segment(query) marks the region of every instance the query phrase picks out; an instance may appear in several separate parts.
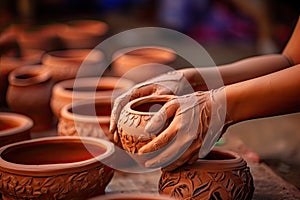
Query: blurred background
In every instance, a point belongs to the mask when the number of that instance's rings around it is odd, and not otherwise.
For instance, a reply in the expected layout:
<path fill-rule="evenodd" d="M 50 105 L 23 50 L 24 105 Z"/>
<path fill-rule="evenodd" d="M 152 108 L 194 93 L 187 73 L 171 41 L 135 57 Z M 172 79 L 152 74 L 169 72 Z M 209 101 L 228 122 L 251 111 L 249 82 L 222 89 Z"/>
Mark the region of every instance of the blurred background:
<path fill-rule="evenodd" d="M 0 32 L 5 31 L 13 24 L 43 25 L 53 23 L 63 23 L 71 20 L 90 19 L 104 21 L 109 27 L 109 36 L 132 28 L 150 26 L 156 26 L 170 28 L 184 33 L 193 38 L 205 47 L 217 65 L 229 63 L 244 58 L 256 55 L 275 53 L 279 53 L 285 45 L 298 18 L 300 9 L 300 1 L 295 0 L 218 0 L 115 0 L 0 0 Z M 300 160 L 300 133 L 299 114 L 283 116 L 250 121 L 235 125 L 229 129 L 225 136 L 239 137 L 245 144 L 259 154 L 261 161 L 266 162 L 280 175 L 300 188 L 300 176 L 299 172 Z"/>

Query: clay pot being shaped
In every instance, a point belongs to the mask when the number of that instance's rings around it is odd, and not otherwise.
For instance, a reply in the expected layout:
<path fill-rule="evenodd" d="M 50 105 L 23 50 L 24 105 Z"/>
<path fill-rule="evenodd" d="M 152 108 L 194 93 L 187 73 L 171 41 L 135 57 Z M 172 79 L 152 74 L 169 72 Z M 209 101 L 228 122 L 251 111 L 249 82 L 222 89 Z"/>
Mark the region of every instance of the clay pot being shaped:
<path fill-rule="evenodd" d="M 120 194 L 112 194 L 102 195 L 95 197 L 91 198 L 91 200 L 175 200 L 172 198 L 167 196 L 154 194 L 148 193 L 122 193 Z"/>
<path fill-rule="evenodd" d="M 51 129 L 54 124 L 53 118 L 53 114 L 50 107 L 50 102 L 51 92 L 53 85 L 51 78 L 51 74 L 48 70 L 38 65 L 35 66 L 24 66 L 16 69 L 10 73 L 9 78 L 9 85 L 7 93 L 7 104 L 11 110 L 17 113 L 23 114 L 31 118 L 34 122 L 34 126 L 32 130 L 34 132 Z"/>
<path fill-rule="evenodd" d="M 197 160 L 194 164 L 190 165 L 186 164 L 173 171 L 162 171 L 161 177 L 159 183 L 159 192 L 161 193 L 177 199 L 192 199 L 199 200 L 220 199 L 224 200 L 239 199 L 243 199 L 248 200 L 252 199 L 253 193 L 254 191 L 253 178 L 245 160 L 241 156 L 234 152 L 214 149 L 205 158 Z"/>
<path fill-rule="evenodd" d="M 31 129 L 33 125 L 33 121 L 29 118 L 23 115 L 18 114 L 14 113 L 4 112 L 0 112 L 0 147 L 4 146 L 5 145 L 24 140 L 27 140 L 31 138 L 30 135 Z"/>
<path fill-rule="evenodd" d="M 68 26 L 68 28 L 61 32 L 59 35 L 65 48 L 71 49 L 86 48 L 93 48 L 103 41 L 108 32 L 109 27 L 108 26 L 105 22 L 94 20 L 75 20 L 67 22 Z"/>
<path fill-rule="evenodd" d="M 129 152 L 131 157 L 135 160 L 142 166 L 144 166 L 145 161 L 156 155 L 150 153 L 141 155 L 137 154 L 138 150 L 146 144 L 152 140 L 169 125 L 169 120 L 165 122 L 165 127 L 161 127 L 157 132 L 150 135 L 144 131 L 146 125 L 151 118 L 167 101 L 173 97 L 172 95 L 161 95 L 157 96 L 149 96 L 143 97 L 133 100 L 126 104 L 122 110 L 117 124 L 118 132 L 122 146 L 125 151 Z"/>
<path fill-rule="evenodd" d="M 75 135 L 95 137 L 106 139 L 109 135 L 109 125 L 110 121 L 111 109 L 112 104 L 110 99 L 104 99 L 88 100 L 83 100 L 73 103 L 68 104 L 62 108 L 61 113 L 59 120 L 58 127 L 58 135 L 67 136 L 71 136 Z"/>
<path fill-rule="evenodd" d="M 115 77 L 102 77 L 100 78 L 80 78 L 62 81 L 58 83 L 53 87 L 51 100 L 50 104 L 53 112 L 57 117 L 59 117 L 61 109 L 66 105 L 79 100 L 90 99 L 98 99 L 96 98 L 112 100 L 116 96 L 120 95 L 123 92 L 132 87 L 134 83 L 132 81 Z"/>
<path fill-rule="evenodd" d="M 113 175 L 114 171 L 104 164 L 104 160 L 109 158 L 114 151 L 114 146 L 111 142 L 96 138 L 88 137 L 63 137 L 53 136 L 19 142 L 5 146 L 0 149 L 0 172 L 1 176 L 0 183 L 0 191 L 4 200 L 7 199 L 85 199 L 92 196 L 103 194 Z"/>
<path fill-rule="evenodd" d="M 54 81 L 56 82 L 68 79 L 72 79 L 76 77 L 95 76 L 98 72 L 104 65 L 104 56 L 102 52 L 98 50 L 84 49 L 75 49 L 71 50 L 65 50 L 55 51 L 49 52 L 44 55 L 42 59 L 42 64 L 51 71 Z M 83 69 L 79 70 L 81 66 Z"/>
<path fill-rule="evenodd" d="M 112 64 L 112 68 L 113 72 L 117 75 L 134 81 L 138 83 L 146 80 L 166 72 L 172 69 L 170 66 L 164 66 L 169 65 L 176 59 L 176 55 L 174 51 L 168 48 L 156 46 L 142 46 L 140 47 L 132 47 L 123 49 L 116 51 L 113 55 L 113 59 L 115 59 Z"/>
<path fill-rule="evenodd" d="M 25 50 L 21 50 L 20 55 L 19 54 L 15 52 L 11 52 L 7 54 L 0 55 L 0 61 L 1 59 L 0 66 L 0 106 L 6 104 L 5 99 L 6 99 L 6 95 L 8 84 L 8 76 L 10 72 L 17 68 L 21 66 L 27 65 L 38 64 L 41 62 L 42 55 L 44 54 L 44 51 L 40 50 L 27 49 Z"/>

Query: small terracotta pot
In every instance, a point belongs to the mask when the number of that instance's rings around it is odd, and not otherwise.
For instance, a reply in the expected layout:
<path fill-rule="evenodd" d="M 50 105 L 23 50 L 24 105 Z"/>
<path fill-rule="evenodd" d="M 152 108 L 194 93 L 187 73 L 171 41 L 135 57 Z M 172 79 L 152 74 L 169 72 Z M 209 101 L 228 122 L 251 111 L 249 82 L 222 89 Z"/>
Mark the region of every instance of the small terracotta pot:
<path fill-rule="evenodd" d="M 62 81 L 56 84 L 53 88 L 52 92 L 52 96 L 50 104 L 53 112 L 57 117 L 59 117 L 61 109 L 66 105 L 79 100 L 90 99 L 95 99 L 99 98 L 112 100 L 111 99 L 119 95 L 126 90 L 133 86 L 134 83 L 132 81 L 124 79 L 120 79 L 116 77 L 102 77 L 100 78 L 80 78 Z"/>
<path fill-rule="evenodd" d="M 167 101 L 173 97 L 172 95 L 161 95 L 157 96 L 148 96 L 139 98 L 131 101 L 125 105 L 121 112 L 117 125 L 118 129 L 118 133 L 120 137 L 123 148 L 127 151 L 131 153 L 137 153 L 140 148 L 149 142 L 159 134 L 165 127 L 163 127 L 159 130 L 157 134 L 153 135 L 150 135 L 144 131 L 144 129 L 148 122 L 151 118 Z M 168 122 L 164 125 L 167 126 Z"/>
<path fill-rule="evenodd" d="M 205 158 L 197 160 L 194 164 L 190 165 L 187 164 L 173 171 L 163 171 L 159 183 L 159 192 L 161 193 L 177 199 L 193 199 L 198 200 L 220 199 L 224 200 L 237 199 L 243 199 L 248 200 L 252 199 L 253 193 L 254 191 L 253 178 L 245 160 L 239 155 L 233 152 L 214 149 Z"/>
<path fill-rule="evenodd" d="M 105 23 L 100 21 L 94 20 L 75 20 L 67 22 L 68 26 L 68 28 L 61 32 L 59 35 L 62 41 L 65 48 L 73 49 L 88 48 L 93 48 L 103 41 L 108 32 L 109 26 Z"/>
<path fill-rule="evenodd" d="M 174 200 L 174 199 L 167 196 L 160 195 L 148 193 L 123 193 L 119 194 L 113 194 L 103 195 L 91 198 L 91 200 Z"/>
<path fill-rule="evenodd" d="M 88 137 L 57 137 L 47 137 L 24 141 L 4 146 L 0 150 L 0 191 L 4 200 L 7 199 L 85 199 L 92 196 L 103 194 L 113 175 L 112 169 L 103 164 L 103 160 L 108 158 L 113 152 L 114 148 L 113 144 L 107 141 L 100 139 Z"/>
<path fill-rule="evenodd" d="M 0 56 L 0 61 L 1 59 L 0 66 L 0 106 L 5 104 L 6 95 L 8 84 L 8 74 L 15 69 L 21 66 L 27 65 L 38 64 L 41 62 L 42 55 L 44 54 L 44 51 L 40 50 L 27 49 L 21 51 L 21 55 L 17 55 L 16 53 L 12 53 L 1 55 Z"/>
<path fill-rule="evenodd" d="M 53 85 L 51 78 L 51 73 L 47 70 L 39 65 L 35 66 L 24 66 L 14 70 L 10 73 L 9 78 L 9 85 L 7 93 L 7 103 L 9 107 L 12 111 L 26 115 L 30 117 L 34 122 L 34 126 L 32 131 L 40 131 L 49 129 L 53 127 L 53 115 L 50 106 L 50 100 L 51 92 Z"/>
<path fill-rule="evenodd" d="M 62 108 L 60 117 L 58 125 L 58 135 L 67 136 L 71 136 L 75 135 L 96 137 L 106 139 L 108 135 L 109 129 L 110 118 L 111 112 L 111 108 L 112 104 L 110 99 L 104 99 L 88 100 L 83 100 L 73 103 L 68 104 Z"/>
<path fill-rule="evenodd" d="M 31 138 L 30 135 L 31 129 L 33 126 L 33 121 L 29 118 L 23 115 L 17 114 L 16 113 L 0 112 L 0 147 L 1 147 L 5 145 L 24 140 L 27 140 Z"/>
<path fill-rule="evenodd" d="M 112 69 L 114 73 L 118 76 L 123 76 L 128 79 L 132 80 L 136 82 L 141 82 L 171 70 L 172 68 L 168 66 L 163 65 L 168 65 L 172 63 L 176 59 L 176 55 L 174 51 L 168 48 L 161 47 L 157 46 L 143 46 L 139 47 L 132 47 L 119 50 L 112 55 L 114 60 L 112 64 Z"/>
<path fill-rule="evenodd" d="M 94 76 L 104 65 L 104 56 L 102 52 L 98 50 L 83 49 L 67 50 L 55 51 L 49 52 L 45 54 L 42 60 L 42 64 L 51 71 L 53 78 L 56 82 L 77 77 Z"/>

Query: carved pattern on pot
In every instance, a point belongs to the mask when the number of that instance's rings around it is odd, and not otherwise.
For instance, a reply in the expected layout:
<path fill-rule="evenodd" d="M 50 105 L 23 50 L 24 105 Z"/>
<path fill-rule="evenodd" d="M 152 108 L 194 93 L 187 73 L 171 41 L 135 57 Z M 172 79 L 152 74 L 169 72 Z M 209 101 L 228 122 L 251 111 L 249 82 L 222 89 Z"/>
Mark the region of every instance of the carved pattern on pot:
<path fill-rule="evenodd" d="M 9 173 L 4 172 L 0 172 L 0 189 L 2 192 L 5 191 L 3 194 L 4 199 L 63 199 L 78 198 L 74 194 L 76 195 L 78 191 L 86 190 L 85 193 L 90 196 L 98 194 L 104 193 L 104 191 L 99 191 L 98 188 L 104 188 L 113 176 L 113 170 L 107 171 L 104 170 L 104 164 L 94 169 L 88 170 L 73 174 L 62 175 L 58 175 L 53 177 L 39 177 L 19 176 L 13 175 Z M 103 177 L 107 177 L 104 181 Z M 106 176 L 103 174 L 106 173 Z"/>

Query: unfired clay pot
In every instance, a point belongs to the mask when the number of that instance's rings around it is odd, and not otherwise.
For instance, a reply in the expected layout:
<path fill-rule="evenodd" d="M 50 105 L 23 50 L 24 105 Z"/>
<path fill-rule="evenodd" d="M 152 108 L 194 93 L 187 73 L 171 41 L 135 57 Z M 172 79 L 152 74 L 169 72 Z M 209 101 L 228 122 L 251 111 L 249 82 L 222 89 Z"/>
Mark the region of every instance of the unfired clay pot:
<path fill-rule="evenodd" d="M 103 194 L 113 175 L 113 170 L 102 163 L 102 161 L 110 156 L 114 150 L 113 144 L 107 141 L 100 139 L 88 137 L 62 137 L 54 136 L 24 141 L 4 146 L 0 150 L 0 190 L 3 199 L 71 199 L 86 199 L 92 196 Z"/>
<path fill-rule="evenodd" d="M 58 135 L 62 135 L 71 136 L 75 135 L 96 137 L 106 139 L 108 135 L 109 129 L 110 118 L 111 112 L 111 108 L 112 104 L 110 99 L 102 98 L 104 99 L 88 100 L 83 100 L 73 103 L 68 104 L 62 108 L 60 117 L 58 125 Z"/>
<path fill-rule="evenodd" d="M 0 112 L 0 147 L 12 143 L 24 140 L 27 140 L 31 138 L 30 135 L 31 129 L 33 125 L 33 121 L 29 118 L 23 115 L 14 113 L 4 112 Z"/>
<path fill-rule="evenodd" d="M 194 164 L 190 165 L 186 164 L 173 171 L 162 171 L 161 177 L 159 183 L 159 192 L 161 193 L 177 199 L 191 199 L 200 200 L 220 199 L 224 200 L 241 199 L 249 200 L 252 199 L 254 188 L 252 176 L 245 160 L 238 154 L 230 151 L 218 150 L 214 149 L 205 158 L 197 160 Z"/>
<path fill-rule="evenodd" d="M 103 195 L 91 198 L 91 200 L 175 200 L 172 198 L 167 196 L 154 194 L 146 193 L 123 193 L 119 194 L 113 194 Z"/>
<path fill-rule="evenodd" d="M 133 100 L 126 104 L 122 110 L 117 124 L 118 128 L 118 132 L 121 142 L 123 149 L 131 153 L 137 153 L 140 148 L 149 142 L 159 134 L 159 130 L 157 134 L 150 135 L 144 131 L 145 126 L 151 118 L 163 105 L 166 102 L 174 96 L 171 95 L 161 95 L 157 96 L 149 96 L 143 97 Z"/>
<path fill-rule="evenodd" d="M 22 50 L 20 56 L 19 54 L 18 56 L 16 52 L 11 52 L 7 54 L 0 55 L 0 106 L 5 104 L 6 95 L 8 84 L 8 76 L 10 72 L 17 68 L 21 66 L 35 64 L 39 64 L 41 61 L 42 56 L 45 52 L 41 50 L 25 49 L 27 50 Z"/>
<path fill-rule="evenodd" d="M 51 102 L 50 102 L 53 113 L 58 117 L 62 108 L 66 105 L 79 100 L 90 99 L 96 99 L 98 98 L 103 99 L 103 98 L 111 100 L 113 98 L 112 95 L 117 96 L 134 85 L 132 81 L 124 79 L 120 79 L 116 77 L 102 77 L 100 78 L 80 78 L 62 81 L 56 84 L 53 88 L 52 93 Z"/>
<path fill-rule="evenodd" d="M 176 55 L 174 51 L 168 48 L 156 46 L 142 46 L 140 47 L 133 47 L 117 50 L 113 55 L 113 59 L 117 59 L 112 62 L 112 69 L 114 73 L 118 76 L 123 76 L 128 79 L 132 80 L 136 82 L 141 82 L 161 74 L 166 72 L 173 68 L 166 66 L 162 65 L 168 65 L 172 63 L 176 59 Z"/>
<path fill-rule="evenodd" d="M 61 32 L 59 35 L 63 43 L 64 47 L 69 49 L 88 48 L 93 48 L 103 41 L 108 32 L 109 28 L 107 24 L 105 22 L 94 20 L 75 20 L 67 22 L 68 28 Z"/>
<path fill-rule="evenodd" d="M 42 64 L 51 71 L 53 78 L 56 82 L 77 77 L 90 76 L 94 76 L 100 70 L 97 68 L 102 68 L 104 65 L 104 56 L 102 52 L 98 50 L 84 49 L 73 49 L 71 50 L 65 50 L 55 51 L 49 52 L 44 55 L 42 59 Z M 78 73 L 81 66 L 85 69 L 81 69 L 79 75 Z"/>
<path fill-rule="evenodd" d="M 9 78 L 9 85 L 7 93 L 7 103 L 9 107 L 12 111 L 26 115 L 30 117 L 34 122 L 34 126 L 32 131 L 40 131 L 49 129 L 53 127 L 53 114 L 50 107 L 50 100 L 51 92 L 53 85 L 51 78 L 51 74 L 48 70 L 44 68 L 39 65 L 33 66 L 24 66 L 16 69 L 10 73 Z"/>

